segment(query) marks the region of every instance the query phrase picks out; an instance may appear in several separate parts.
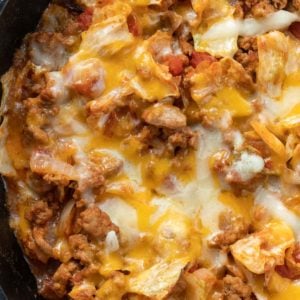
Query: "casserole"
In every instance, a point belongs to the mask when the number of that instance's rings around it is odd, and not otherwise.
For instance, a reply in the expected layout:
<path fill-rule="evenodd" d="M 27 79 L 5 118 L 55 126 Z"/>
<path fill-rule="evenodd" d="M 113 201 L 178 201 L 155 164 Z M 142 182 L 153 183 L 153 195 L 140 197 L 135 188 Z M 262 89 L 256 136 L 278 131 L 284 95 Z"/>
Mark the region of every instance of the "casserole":
<path fill-rule="evenodd" d="M 0 131 L 0 169 L 6 183 L 10 222 L 37 280 L 39 293 L 48 299 L 167 299 L 284 299 L 300 293 L 298 279 L 300 275 L 299 213 L 300 183 L 299 109 L 300 29 L 298 1 L 198 1 L 141 0 L 119 1 L 78 0 L 72 3 L 67 2 L 53 3 L 46 9 L 35 32 L 28 35 L 15 55 L 12 67 L 2 78 L 3 92 L 1 109 L 3 120 Z"/>

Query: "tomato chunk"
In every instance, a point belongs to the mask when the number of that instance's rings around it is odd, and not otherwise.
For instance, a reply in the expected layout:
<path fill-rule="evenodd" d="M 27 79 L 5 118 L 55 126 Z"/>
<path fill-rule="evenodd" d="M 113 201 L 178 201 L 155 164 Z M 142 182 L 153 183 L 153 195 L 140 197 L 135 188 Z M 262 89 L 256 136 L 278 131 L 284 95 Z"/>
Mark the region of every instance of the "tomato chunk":
<path fill-rule="evenodd" d="M 199 64 L 204 61 L 208 61 L 208 62 L 212 63 L 216 61 L 217 61 L 217 59 L 209 54 L 205 52 L 199 52 L 193 51 L 191 56 L 190 63 L 195 69 L 198 65 Z"/>
<path fill-rule="evenodd" d="M 296 38 L 300 39 L 300 22 L 295 22 L 291 24 L 289 28 L 289 30 Z"/>
<path fill-rule="evenodd" d="M 294 250 L 293 255 L 293 257 L 296 263 L 300 263 L 300 244 L 298 243 L 297 243 Z"/>
<path fill-rule="evenodd" d="M 276 272 L 281 276 L 285 278 L 292 279 L 292 280 L 297 278 L 294 273 L 290 271 L 288 267 L 285 265 L 277 265 L 275 268 Z"/>
<path fill-rule="evenodd" d="M 79 25 L 82 30 L 87 30 L 91 24 L 92 22 L 93 13 L 93 9 L 91 8 L 87 8 L 85 11 L 78 16 L 78 21 Z"/>
<path fill-rule="evenodd" d="M 129 15 L 127 18 L 127 23 L 129 31 L 130 32 L 135 36 L 138 36 L 140 33 L 140 31 L 136 17 L 133 15 Z"/>
<path fill-rule="evenodd" d="M 178 76 L 181 75 L 184 69 L 184 61 L 182 57 L 174 55 L 170 55 L 168 58 L 168 64 L 170 73 L 174 76 Z"/>

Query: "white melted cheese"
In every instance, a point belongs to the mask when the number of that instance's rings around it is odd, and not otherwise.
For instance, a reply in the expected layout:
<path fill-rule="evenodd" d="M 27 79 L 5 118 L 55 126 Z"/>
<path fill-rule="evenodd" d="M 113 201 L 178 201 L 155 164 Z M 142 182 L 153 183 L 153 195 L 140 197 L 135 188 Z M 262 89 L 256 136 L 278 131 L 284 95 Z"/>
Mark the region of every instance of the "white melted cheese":
<path fill-rule="evenodd" d="M 298 15 L 284 10 L 280 10 L 274 13 L 269 14 L 265 17 L 259 19 L 249 18 L 242 20 L 231 18 L 226 19 L 216 23 L 210 27 L 208 31 L 203 34 L 202 38 L 206 40 L 212 40 L 221 39 L 238 36 L 253 36 L 266 33 L 270 31 L 284 29 L 288 27 L 292 23 L 300 19 Z"/>
<path fill-rule="evenodd" d="M 121 238 L 123 240 L 130 243 L 135 241 L 139 237 L 137 211 L 131 206 L 122 200 L 118 198 L 111 198 L 99 204 L 99 208 L 110 216 L 111 221 L 115 224 L 120 228 Z"/>
<path fill-rule="evenodd" d="M 282 30 L 288 27 L 292 23 L 300 19 L 297 14 L 282 10 L 280 10 L 274 13 L 269 14 L 265 17 L 257 19 L 251 18 L 247 18 L 242 20 L 236 19 L 232 16 L 228 16 L 210 26 L 203 34 L 198 32 L 193 34 L 195 47 L 196 51 L 204 51 L 216 56 L 232 57 L 236 52 L 238 50 L 237 43 L 238 36 L 254 36 L 266 33 L 267 32 L 277 30 Z"/>
<path fill-rule="evenodd" d="M 243 181 L 247 181 L 253 178 L 256 174 L 261 172 L 263 170 L 264 166 L 264 160 L 259 156 L 255 154 L 251 154 L 246 152 L 242 152 L 242 154 L 239 160 L 235 161 L 232 166 L 231 169 L 239 175 Z"/>
<path fill-rule="evenodd" d="M 241 24 L 239 30 L 239 35 L 244 36 L 251 36 L 256 35 L 263 34 L 270 31 L 284 29 L 291 25 L 294 21 L 299 21 L 299 17 L 296 13 L 292 13 L 285 10 L 280 10 L 274 13 L 270 14 L 263 18 L 257 19 L 248 18 L 250 19 L 244 19 Z"/>
<path fill-rule="evenodd" d="M 235 150 L 239 150 L 242 146 L 245 140 L 243 136 L 240 131 L 237 131 L 237 130 L 233 132 L 233 145 Z"/>
<path fill-rule="evenodd" d="M 299 240 L 300 236 L 300 218 L 294 213 L 289 210 L 280 200 L 276 194 L 269 191 L 261 187 L 259 187 L 256 191 L 255 199 L 255 203 L 260 205 L 267 209 L 268 212 L 275 218 L 279 219 L 287 224 L 291 227 L 294 232 L 296 238 Z"/>
<path fill-rule="evenodd" d="M 109 18 L 104 21 L 99 23 L 95 23 L 90 27 L 88 31 L 84 32 L 82 42 L 80 46 L 80 51 L 86 51 L 96 53 L 103 55 L 112 55 L 114 54 L 123 48 L 133 43 L 134 40 L 132 34 L 128 30 L 125 16 L 119 15 Z"/>
<path fill-rule="evenodd" d="M 40 66 L 51 69 L 58 69 L 63 66 L 66 62 L 68 58 L 68 55 L 64 47 L 61 43 L 57 43 L 55 48 L 52 47 L 52 49 L 48 49 L 45 44 L 40 44 L 35 41 L 33 41 L 30 46 L 31 50 L 30 52 L 31 58 L 34 64 L 38 66 Z"/>
<path fill-rule="evenodd" d="M 261 114 L 272 120 L 281 116 L 283 116 L 289 113 L 294 106 L 299 103 L 300 87 L 290 87 L 283 91 L 280 101 L 264 96 L 261 97 L 264 103 L 265 110 Z"/>
<path fill-rule="evenodd" d="M 61 136 L 81 135 L 87 132 L 87 126 L 83 123 L 75 119 L 74 118 L 74 114 L 70 108 L 66 105 L 61 109 L 58 118 L 54 119 L 53 123 L 53 128 L 55 132 Z"/>
<path fill-rule="evenodd" d="M 209 166 L 209 157 L 224 147 L 223 145 L 221 133 L 217 131 L 209 131 L 199 126 L 196 128 L 199 134 L 200 145 L 198 146 L 197 155 L 197 175 L 195 179 L 187 185 L 182 187 L 178 193 L 172 197 L 172 201 L 174 201 L 181 205 L 186 214 L 193 217 L 199 213 L 203 225 L 212 232 L 218 231 L 218 219 L 220 212 L 224 211 L 227 208 L 218 200 L 220 192 L 219 188 L 215 182 Z"/>
<path fill-rule="evenodd" d="M 109 231 L 107 234 L 105 241 L 105 246 L 108 253 L 111 252 L 117 251 L 119 248 L 119 244 L 117 235 L 115 231 Z"/>
<path fill-rule="evenodd" d="M 58 102 L 62 102 L 66 100 L 68 98 L 69 94 L 67 89 L 65 86 L 65 79 L 63 74 L 64 73 L 56 71 L 58 72 L 50 72 L 46 74 L 47 88 L 50 95 Z"/>

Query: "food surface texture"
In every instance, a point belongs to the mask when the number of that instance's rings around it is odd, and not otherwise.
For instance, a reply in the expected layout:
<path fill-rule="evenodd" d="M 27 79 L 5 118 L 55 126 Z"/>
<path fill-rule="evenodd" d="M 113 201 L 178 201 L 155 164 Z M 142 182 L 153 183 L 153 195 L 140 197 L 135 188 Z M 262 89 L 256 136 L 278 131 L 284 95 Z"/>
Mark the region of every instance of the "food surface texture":
<path fill-rule="evenodd" d="M 45 299 L 104 300 L 295 300 L 300 299 L 300 161 L 300 1 L 274 0 L 79 0 L 52 2 L 45 11 L 35 32 L 26 36 L 20 49 L 16 51 L 12 68 L 2 77 L 3 95 L 1 110 L 3 120 L 0 129 L 0 171 L 6 184 L 10 223 L 37 280 L 38 291 Z"/>

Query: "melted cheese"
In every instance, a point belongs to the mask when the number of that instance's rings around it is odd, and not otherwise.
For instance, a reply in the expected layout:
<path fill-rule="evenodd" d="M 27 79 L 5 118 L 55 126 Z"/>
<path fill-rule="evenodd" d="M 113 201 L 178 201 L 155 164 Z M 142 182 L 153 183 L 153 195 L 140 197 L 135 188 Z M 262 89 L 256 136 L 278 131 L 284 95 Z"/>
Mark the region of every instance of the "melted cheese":
<path fill-rule="evenodd" d="M 228 37 L 243 36 L 251 36 L 260 35 L 273 30 L 278 30 L 286 28 L 292 23 L 300 19 L 296 13 L 292 13 L 284 10 L 280 10 L 264 17 L 259 19 L 249 18 L 243 19 L 245 20 L 231 19 L 229 18 L 216 23 L 212 26 L 202 36 L 203 39 L 211 40 L 215 39 L 219 39 Z"/>
<path fill-rule="evenodd" d="M 281 220 L 287 224 L 293 229 L 295 235 L 299 240 L 300 232 L 300 218 L 286 207 L 275 194 L 264 189 L 264 188 L 260 187 L 256 192 L 255 203 L 259 204 L 266 208 L 269 213 L 275 218 Z"/>
<path fill-rule="evenodd" d="M 267 97 L 263 97 L 263 99 L 265 103 L 265 111 L 263 111 L 263 114 L 272 119 L 274 119 L 282 116 L 286 116 L 291 110 L 294 107 L 298 104 L 299 100 L 300 86 L 296 87 L 297 86 L 293 86 L 286 88 L 283 92 L 280 101 Z"/>
<path fill-rule="evenodd" d="M 228 192 L 222 192 L 219 197 L 219 200 L 224 204 L 234 211 L 236 214 L 241 215 L 247 220 L 250 221 L 251 219 L 251 209 L 253 206 L 253 197 L 251 196 L 242 196 L 238 197 L 233 194 L 234 193 Z"/>
<path fill-rule="evenodd" d="M 287 114 L 282 116 L 280 122 L 285 128 L 294 128 L 298 126 L 300 122 L 300 104 L 296 104 Z"/>
<path fill-rule="evenodd" d="M 120 229 L 121 233 L 121 237 L 127 242 L 131 243 L 135 241 L 139 237 L 138 222 L 137 212 L 134 208 L 123 201 L 117 198 L 108 199 L 99 205 L 100 208 L 109 215 L 113 223 L 115 223 Z"/>
<path fill-rule="evenodd" d="M 105 88 L 104 95 L 109 95 L 109 97 L 119 97 L 120 93 L 114 94 L 117 88 L 122 88 L 125 95 L 135 93 L 142 98 L 150 101 L 159 100 L 169 96 L 179 96 L 177 84 L 172 80 L 172 75 L 168 72 L 168 68 L 155 62 L 151 54 L 148 49 L 148 42 L 134 37 L 128 30 L 126 18 L 131 11 L 131 7 L 127 4 L 116 1 L 112 6 L 118 6 L 119 14 L 112 17 L 102 19 L 94 17 L 93 24 L 87 31 L 82 34 L 82 41 L 79 52 L 71 57 L 69 63 L 65 68 L 70 73 L 79 64 L 92 57 L 100 59 L 105 71 Z"/>
<path fill-rule="evenodd" d="M 268 300 L 292 300 L 299 299 L 300 297 L 300 287 L 299 283 L 295 282 L 297 283 L 290 284 L 286 289 L 279 293 L 273 294 L 271 294 L 268 298 Z"/>
<path fill-rule="evenodd" d="M 202 34 L 198 33 L 194 35 L 195 47 L 197 51 L 206 51 L 213 55 L 222 56 L 232 56 L 237 50 L 237 40 L 238 36 L 251 36 L 260 35 L 273 30 L 278 30 L 287 28 L 292 23 L 300 19 L 296 13 L 292 13 L 284 10 L 280 10 L 259 19 L 247 18 L 242 20 L 236 19 L 230 16 L 224 18 L 210 26 L 209 29 Z"/>
<path fill-rule="evenodd" d="M 119 248 L 119 244 L 117 236 L 115 231 L 110 231 L 109 233 L 108 231 L 105 241 L 105 245 L 107 252 L 114 252 L 118 250 Z"/>
<path fill-rule="evenodd" d="M 188 215 L 193 216 L 196 214 L 200 214 L 201 220 L 204 226 L 212 232 L 217 231 L 218 218 L 219 214 L 225 207 L 218 199 L 220 190 L 214 179 L 209 166 L 209 160 L 212 155 L 223 147 L 221 134 L 217 131 L 212 131 L 206 130 L 201 127 L 197 127 L 200 137 L 200 146 L 196 156 L 197 170 L 196 177 L 188 184 L 182 188 L 180 190 L 172 200 L 176 200 L 180 204 L 181 204 L 184 210 Z"/>
<path fill-rule="evenodd" d="M 231 170 L 238 174 L 243 181 L 247 181 L 253 178 L 256 174 L 260 173 L 263 169 L 265 164 L 263 159 L 259 156 L 255 154 L 250 154 L 246 152 L 242 152 L 240 159 L 235 161 L 231 167 Z"/>
<path fill-rule="evenodd" d="M 253 111 L 251 105 L 237 90 L 233 88 L 225 87 L 216 93 L 215 97 L 212 98 L 204 107 L 204 108 L 209 110 L 212 114 L 216 113 L 221 116 L 225 111 L 229 111 L 233 117 L 246 117 L 250 115 Z"/>
<path fill-rule="evenodd" d="M 82 38 L 82 42 L 80 46 L 80 51 L 87 51 L 92 54 L 98 54 L 101 56 L 111 56 L 130 45 L 133 44 L 134 40 L 133 36 L 128 30 L 126 20 L 126 15 L 121 14 L 106 19 L 102 21 L 94 23 L 87 31 L 83 33 Z M 126 14 L 131 11 L 128 5 L 124 4 L 123 8 L 127 9 Z"/>
<path fill-rule="evenodd" d="M 85 152 L 95 148 L 99 151 L 106 151 L 120 158 L 125 162 L 124 175 L 120 177 L 119 182 L 116 178 L 108 187 L 109 193 L 117 193 L 120 198 L 108 196 L 98 206 L 109 215 L 114 223 L 121 229 L 121 245 L 127 244 L 130 250 L 124 259 L 129 263 L 128 268 L 135 271 L 140 270 L 147 266 L 157 257 L 162 257 L 173 259 L 187 256 L 190 262 L 194 260 L 201 254 L 201 246 L 202 230 L 198 223 L 193 224 L 190 220 L 197 220 L 212 232 L 217 230 L 218 214 L 227 207 L 219 201 L 219 190 L 209 169 L 209 157 L 222 146 L 222 139 L 220 133 L 207 131 L 198 126 L 202 146 L 201 146 L 196 154 L 186 158 L 188 165 L 196 164 L 196 172 L 192 169 L 182 174 L 170 168 L 169 161 L 161 160 L 151 156 L 135 157 L 129 152 L 120 149 L 118 143 L 114 144 L 113 140 L 107 140 L 103 137 L 98 137 L 88 132 L 83 137 L 74 139 L 79 147 Z M 159 199 L 150 193 L 152 188 L 156 188 L 163 183 L 164 177 L 169 174 L 173 171 L 181 187 L 173 193 L 165 195 Z M 104 273 L 109 272 L 122 262 L 114 257 L 106 256 L 105 260 L 108 265 L 102 268 Z M 155 175 L 148 178 L 146 174 L 142 176 L 142 182 L 139 174 L 144 174 L 149 163 L 155 166 Z M 122 184 L 127 185 L 127 177 L 130 181 L 130 189 L 126 192 L 116 192 Z M 153 247 L 161 250 L 153 253 Z M 190 246 L 186 248 L 182 247 L 182 243 Z M 85 193 L 85 199 L 91 197 Z M 79 161 L 85 158 L 79 157 Z"/>

